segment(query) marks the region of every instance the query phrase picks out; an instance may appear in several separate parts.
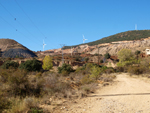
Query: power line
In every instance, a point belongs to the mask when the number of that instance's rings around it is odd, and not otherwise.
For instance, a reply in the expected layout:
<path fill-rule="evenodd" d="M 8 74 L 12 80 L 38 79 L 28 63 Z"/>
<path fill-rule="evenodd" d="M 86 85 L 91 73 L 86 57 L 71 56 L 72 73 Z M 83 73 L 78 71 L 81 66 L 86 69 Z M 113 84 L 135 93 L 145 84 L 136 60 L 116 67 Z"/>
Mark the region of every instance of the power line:
<path fill-rule="evenodd" d="M 0 18 L 4 21 L 10 26 L 18 32 L 27 38 L 27 36 L 21 32 L 19 31 L 11 24 L 2 17 L 0 15 Z M 37 44 L 36 41 L 35 43 Z M 33 40 L 33 42 L 34 42 L 34 41 Z"/>
<path fill-rule="evenodd" d="M 15 27 L 8 22 L 2 17 L 0 16 L 3 21 L 4 21 L 10 26 L 14 29 L 17 30 Z"/>
<path fill-rule="evenodd" d="M 44 34 L 35 24 L 27 14 L 19 4 L 17 1 L 18 0 L 15 0 L 16 3 L 20 8 L 23 12 L 28 18 L 31 22 L 38 30 L 46 39 L 46 36 Z"/>
<path fill-rule="evenodd" d="M 13 14 L 8 11 L 10 10 L 6 10 L 8 9 L 3 5 L 0 3 L 0 4 L 12 17 L 12 19 L 13 17 L 15 21 L 22 27 L 31 35 L 33 36 L 31 37 L 35 37 L 31 32 L 27 29 L 17 20 L 15 16 L 13 16 Z M 36 38 L 36 39 L 37 39 L 38 38 Z M 38 39 L 38 41 L 39 41 L 39 40 Z M 40 40 L 40 42 L 41 42 L 41 41 Z"/>

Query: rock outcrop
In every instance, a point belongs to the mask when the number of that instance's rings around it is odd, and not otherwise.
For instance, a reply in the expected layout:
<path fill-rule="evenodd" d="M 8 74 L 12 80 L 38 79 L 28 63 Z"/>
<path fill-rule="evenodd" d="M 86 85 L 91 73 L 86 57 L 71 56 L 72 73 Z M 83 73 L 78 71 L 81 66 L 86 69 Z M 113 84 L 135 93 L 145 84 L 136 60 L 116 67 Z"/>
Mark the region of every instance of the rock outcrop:
<path fill-rule="evenodd" d="M 27 48 L 20 44 L 14 40 L 10 39 L 0 39 L 0 43 L 1 57 L 5 58 L 10 57 L 11 58 L 22 57 L 23 58 L 36 57 L 36 54 Z"/>
<path fill-rule="evenodd" d="M 133 41 L 122 41 L 110 43 L 103 45 L 105 44 L 99 44 L 97 48 L 96 48 L 92 51 L 88 53 L 93 54 L 94 54 L 98 53 L 98 47 L 99 47 L 99 54 L 103 54 L 102 55 L 108 52 L 109 53 L 112 55 L 116 55 L 118 52 L 119 51 L 124 48 L 129 49 L 131 49 L 134 53 L 137 49 L 138 50 L 142 52 L 145 52 L 145 49 L 150 49 L 150 38 L 146 38 L 146 39 L 137 40 Z"/>
<path fill-rule="evenodd" d="M 98 54 L 98 53 L 103 55 L 107 53 L 107 52 L 112 55 L 117 55 L 118 51 L 119 51 L 124 48 L 129 49 L 131 49 L 134 53 L 137 49 L 138 50 L 142 52 L 143 52 L 144 54 L 146 49 L 150 49 L 150 37 L 147 38 L 139 40 L 129 41 L 120 41 L 108 43 L 99 44 L 99 45 L 90 46 L 86 44 L 84 45 L 80 45 L 72 48 L 72 50 L 71 49 L 67 49 L 63 50 L 63 53 L 66 54 L 71 54 L 72 51 L 72 53 L 72 54 L 79 53 L 91 54 L 95 55 L 93 54 Z M 55 53 L 61 54 L 62 49 L 61 51 L 61 49 L 56 49 L 58 50 L 55 49 L 52 53 L 52 51 L 53 50 L 45 51 L 46 52 L 48 53 L 46 54 L 57 54 Z M 99 47 L 99 51 L 98 49 Z M 50 51 L 51 51 L 50 53 L 49 51 Z"/>

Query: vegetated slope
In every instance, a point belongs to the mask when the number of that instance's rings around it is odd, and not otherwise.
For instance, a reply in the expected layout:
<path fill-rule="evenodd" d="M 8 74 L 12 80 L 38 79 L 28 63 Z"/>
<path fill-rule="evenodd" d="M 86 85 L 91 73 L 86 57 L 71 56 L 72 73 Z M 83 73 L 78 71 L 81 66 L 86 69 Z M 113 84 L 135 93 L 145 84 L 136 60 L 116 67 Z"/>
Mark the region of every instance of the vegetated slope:
<path fill-rule="evenodd" d="M 20 44 L 14 40 L 10 39 L 0 39 L 0 49 L 2 53 L 1 56 L 2 57 L 6 58 L 7 57 L 13 58 L 18 57 L 27 58 L 32 57 L 36 57 L 36 56 L 32 51 Z"/>
<path fill-rule="evenodd" d="M 101 39 L 97 40 L 93 42 L 85 43 L 86 44 L 90 46 L 101 44 L 105 43 L 109 43 L 119 41 L 125 41 L 134 40 L 138 40 L 143 38 L 147 38 L 150 37 L 150 30 L 136 30 L 132 31 L 128 31 L 116 34 L 111 36 L 105 37 Z M 71 46 L 70 46 L 65 46 L 64 49 L 68 49 L 72 47 Z M 74 45 L 76 46 L 72 46 L 73 47 L 76 47 L 80 45 Z"/>
<path fill-rule="evenodd" d="M 87 43 L 89 46 L 100 44 L 105 43 L 109 43 L 119 41 L 125 41 L 134 40 L 138 40 L 143 38 L 147 38 L 150 37 L 150 30 L 135 30 L 137 31 L 133 30 L 135 31 L 129 31 L 120 33 L 107 37 L 101 39 L 93 42 Z"/>

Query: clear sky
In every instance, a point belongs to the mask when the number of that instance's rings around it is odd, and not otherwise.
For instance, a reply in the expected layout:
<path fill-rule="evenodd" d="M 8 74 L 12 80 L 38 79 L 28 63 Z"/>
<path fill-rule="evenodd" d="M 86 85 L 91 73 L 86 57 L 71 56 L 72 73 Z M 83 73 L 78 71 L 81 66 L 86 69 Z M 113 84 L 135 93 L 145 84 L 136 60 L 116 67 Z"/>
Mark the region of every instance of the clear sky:
<path fill-rule="evenodd" d="M 0 0 L 0 38 L 6 38 L 13 39 L 22 44 L 31 50 L 36 51 L 43 50 L 43 39 L 47 45 L 45 46 L 45 50 L 47 50 L 61 47 L 60 44 L 64 44 L 68 46 L 80 44 L 83 42 L 83 36 L 87 39 L 86 42 L 90 42 L 118 33 L 131 30 L 135 30 L 135 24 L 137 24 L 137 29 L 139 30 L 150 29 L 150 0 Z"/>

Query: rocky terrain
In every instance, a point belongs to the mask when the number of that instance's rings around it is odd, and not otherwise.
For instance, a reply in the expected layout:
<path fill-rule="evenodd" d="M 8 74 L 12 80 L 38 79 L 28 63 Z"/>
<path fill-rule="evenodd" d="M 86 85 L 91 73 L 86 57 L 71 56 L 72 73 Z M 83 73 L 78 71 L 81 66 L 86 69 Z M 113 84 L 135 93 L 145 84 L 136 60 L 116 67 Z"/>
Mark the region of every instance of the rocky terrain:
<path fill-rule="evenodd" d="M 14 40 L 10 39 L 0 39 L 0 43 L 1 57 L 7 58 L 8 57 L 12 58 L 21 57 L 23 58 L 36 57 L 36 54 L 27 48 L 20 44 Z"/>
<path fill-rule="evenodd" d="M 150 49 L 149 47 L 150 45 L 150 30 L 136 30 L 132 31 L 128 31 L 120 33 L 106 37 L 103 38 L 95 41 L 84 44 L 77 45 L 73 46 L 66 46 L 62 48 L 52 50 L 48 50 L 40 53 L 38 54 L 47 54 L 54 55 L 61 54 L 63 48 L 63 53 L 66 54 L 74 54 L 78 53 L 91 54 L 101 54 L 103 55 L 107 53 L 107 52 L 112 55 L 117 55 L 118 51 L 119 51 L 124 48 L 131 49 L 133 52 L 137 50 L 142 51 L 140 52 L 145 53 L 145 49 Z"/>
<path fill-rule="evenodd" d="M 134 53 L 137 49 L 138 50 L 144 53 L 145 51 L 145 49 L 150 49 L 150 36 L 149 38 L 141 39 L 142 40 L 128 41 L 121 41 L 115 42 L 104 44 L 100 44 L 98 45 L 99 49 L 99 53 L 102 54 L 105 54 L 107 52 L 111 54 L 112 55 L 116 55 L 118 52 L 119 51 L 124 48 L 129 49 L 131 49 Z M 93 49 L 95 50 L 88 52 L 91 54 L 93 54 L 98 53 L 98 48 Z"/>
<path fill-rule="evenodd" d="M 95 55 L 93 54 L 98 54 L 98 53 L 103 55 L 107 53 L 107 52 L 112 55 L 117 55 L 118 51 L 119 51 L 124 48 L 129 49 L 131 49 L 134 53 L 137 50 L 142 51 L 140 52 L 145 53 L 145 49 L 150 49 L 150 37 L 146 38 L 144 38 L 139 40 L 127 41 L 120 41 L 108 43 L 98 44 L 99 45 L 90 46 L 86 44 L 85 45 L 81 45 L 74 47 L 71 49 L 64 49 L 63 52 L 65 54 L 69 54 L 82 53 L 91 54 Z M 62 49 L 56 49 L 54 50 L 48 50 L 42 53 L 43 54 L 52 54 L 50 55 L 57 54 L 61 54 Z M 99 51 L 98 49 L 99 47 Z"/>

